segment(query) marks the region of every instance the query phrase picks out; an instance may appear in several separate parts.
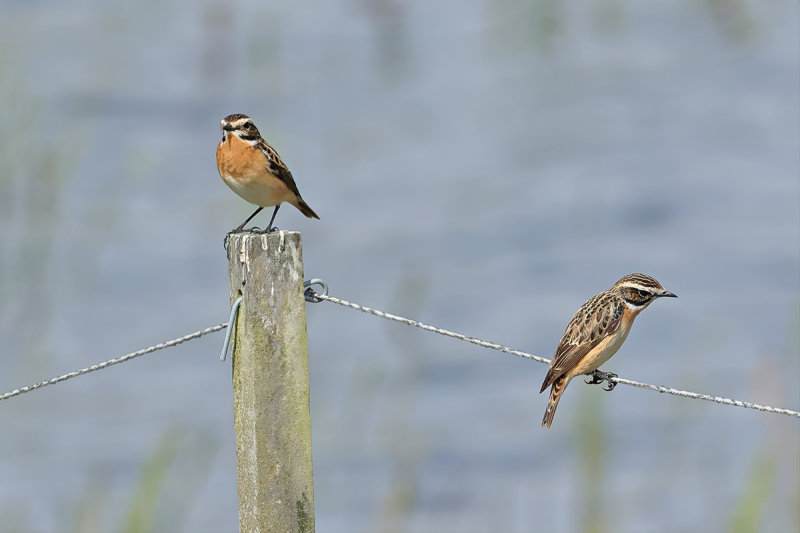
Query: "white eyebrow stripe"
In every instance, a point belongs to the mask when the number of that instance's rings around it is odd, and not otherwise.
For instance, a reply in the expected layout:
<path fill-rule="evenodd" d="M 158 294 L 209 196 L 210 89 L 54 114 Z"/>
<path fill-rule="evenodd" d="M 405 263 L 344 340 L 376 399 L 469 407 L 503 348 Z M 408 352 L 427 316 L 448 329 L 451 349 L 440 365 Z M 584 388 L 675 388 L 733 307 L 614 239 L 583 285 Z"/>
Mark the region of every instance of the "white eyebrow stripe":
<path fill-rule="evenodd" d="M 622 285 L 623 287 L 636 289 L 639 290 L 643 290 L 649 293 L 653 293 L 654 291 L 654 287 L 649 287 L 635 283 L 629 282 Z"/>

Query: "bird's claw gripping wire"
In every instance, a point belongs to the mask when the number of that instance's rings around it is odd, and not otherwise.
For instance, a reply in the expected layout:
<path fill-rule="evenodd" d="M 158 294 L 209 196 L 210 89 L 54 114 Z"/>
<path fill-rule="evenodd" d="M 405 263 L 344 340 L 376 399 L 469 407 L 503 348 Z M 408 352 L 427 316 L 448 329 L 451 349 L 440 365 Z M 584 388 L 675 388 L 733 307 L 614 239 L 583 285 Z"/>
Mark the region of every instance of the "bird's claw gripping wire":
<path fill-rule="evenodd" d="M 616 386 L 617 382 L 613 380 L 619 376 L 615 373 L 609 372 L 605 372 L 598 370 L 596 370 L 589 374 L 592 378 L 591 381 L 585 380 L 585 383 L 590 384 L 599 384 L 607 381 L 607 386 L 603 387 L 604 390 L 609 391 L 613 390 Z"/>
<path fill-rule="evenodd" d="M 314 303 L 318 303 L 322 301 L 312 287 L 314 285 L 319 285 L 322 289 L 322 295 L 327 297 L 328 293 L 328 288 L 327 284 L 324 280 L 317 278 L 312 278 L 312 279 L 304 281 L 304 297 L 307 302 Z"/>

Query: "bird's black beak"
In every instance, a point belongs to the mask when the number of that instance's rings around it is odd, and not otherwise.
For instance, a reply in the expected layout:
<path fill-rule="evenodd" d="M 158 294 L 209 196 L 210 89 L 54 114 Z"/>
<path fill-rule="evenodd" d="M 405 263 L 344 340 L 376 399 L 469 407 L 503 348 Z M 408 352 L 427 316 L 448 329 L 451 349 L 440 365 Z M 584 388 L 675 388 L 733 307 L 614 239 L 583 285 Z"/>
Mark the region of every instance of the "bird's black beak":
<path fill-rule="evenodd" d="M 222 126 L 222 129 L 225 131 L 233 131 L 234 128 L 233 128 L 231 124 L 226 124 Z"/>
<path fill-rule="evenodd" d="M 677 295 L 671 292 L 667 291 L 666 292 L 660 295 L 660 297 L 670 297 L 677 298 Z"/>

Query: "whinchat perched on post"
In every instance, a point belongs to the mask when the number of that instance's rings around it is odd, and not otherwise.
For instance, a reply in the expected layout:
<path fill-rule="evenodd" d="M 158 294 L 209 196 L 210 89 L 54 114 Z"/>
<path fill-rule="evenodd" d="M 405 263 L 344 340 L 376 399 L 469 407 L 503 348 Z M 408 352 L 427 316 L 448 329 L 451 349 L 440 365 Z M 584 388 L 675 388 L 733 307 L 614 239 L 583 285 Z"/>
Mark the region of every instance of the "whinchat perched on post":
<path fill-rule="evenodd" d="M 611 379 L 617 374 L 598 371 L 599 367 L 614 355 L 624 342 L 637 315 L 658 297 L 678 297 L 673 293 L 668 291 L 652 277 L 642 274 L 630 274 L 617 281 L 611 288 L 592 297 L 580 307 L 567 327 L 559 344 L 541 388 L 540 392 L 551 386 L 551 391 L 542 426 L 547 428 L 551 426 L 560 397 L 573 377 L 592 373 L 592 383 L 608 382 L 606 390 L 612 390 L 617 383 Z"/>
<path fill-rule="evenodd" d="M 216 155 L 218 170 L 223 181 L 242 198 L 260 207 L 232 232 L 238 232 L 266 206 L 276 206 L 266 230 L 270 231 L 276 215 L 282 202 L 287 202 L 293 205 L 307 217 L 320 219 L 302 198 L 291 173 L 276 152 L 262 137 L 251 119 L 244 114 L 232 114 L 221 120 L 222 139 L 217 148 Z"/>

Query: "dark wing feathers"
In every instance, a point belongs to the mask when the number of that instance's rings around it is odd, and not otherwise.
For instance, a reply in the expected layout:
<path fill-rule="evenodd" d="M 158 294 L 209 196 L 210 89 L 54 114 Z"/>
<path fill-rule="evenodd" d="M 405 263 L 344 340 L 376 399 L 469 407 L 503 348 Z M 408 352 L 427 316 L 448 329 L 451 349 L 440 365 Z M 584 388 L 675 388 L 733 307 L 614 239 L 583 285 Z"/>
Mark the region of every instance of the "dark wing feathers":
<path fill-rule="evenodd" d="M 258 143 L 258 148 L 267 156 L 268 162 L 268 170 L 284 182 L 293 193 L 299 198 L 301 197 L 300 193 L 298 189 L 291 173 L 288 168 L 283 162 L 280 157 L 274 149 L 262 140 L 263 141 Z"/>
<path fill-rule="evenodd" d="M 613 333 L 619 328 L 625 305 L 621 302 L 613 306 L 610 301 L 613 297 L 604 292 L 589 299 L 576 313 L 566 329 L 557 349 L 540 391 L 543 391 L 572 368 L 607 336 Z"/>

